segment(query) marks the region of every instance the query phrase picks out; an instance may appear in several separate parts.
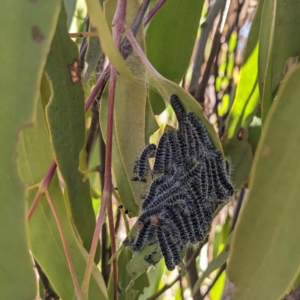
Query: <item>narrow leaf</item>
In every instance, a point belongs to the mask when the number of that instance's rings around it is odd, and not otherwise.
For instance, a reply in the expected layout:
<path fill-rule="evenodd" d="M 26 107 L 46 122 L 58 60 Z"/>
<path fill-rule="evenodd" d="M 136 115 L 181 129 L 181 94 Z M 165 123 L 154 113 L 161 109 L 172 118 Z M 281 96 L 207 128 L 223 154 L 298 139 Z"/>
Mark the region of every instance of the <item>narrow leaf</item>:
<path fill-rule="evenodd" d="M 0 161 L 0 187 L 1 208 L 0 215 L 0 251 L 1 263 L 0 274 L 1 280 L 0 287 L 2 299 L 34 299 L 36 294 L 36 285 L 32 261 L 29 253 L 28 236 L 28 228 L 26 219 L 27 207 L 25 200 L 26 196 L 26 190 L 17 173 L 16 159 L 17 155 L 16 149 L 18 134 L 22 128 L 34 122 L 35 116 L 34 111 L 38 98 L 38 93 L 42 72 L 54 33 L 60 6 L 60 0 L 52 1 L 0 1 L 1 54 L 2 60 L 0 74 L 0 117 L 1 121 L 0 136 L 2 143 Z"/>
<path fill-rule="evenodd" d="M 298 235 L 300 202 L 298 196 L 300 192 L 299 182 L 300 178 L 300 166 L 299 150 L 300 130 L 297 117 L 300 109 L 300 87 L 299 82 L 300 68 L 299 66 L 289 74 L 279 90 L 276 101 L 272 106 L 265 122 L 263 133 L 256 152 L 249 189 L 250 193 L 239 218 L 233 237 L 228 268 L 228 275 L 236 287 L 236 299 L 279 299 L 286 293 L 296 277 L 299 273 L 300 257 L 300 245 L 296 236 Z"/>
<path fill-rule="evenodd" d="M 146 47 L 149 60 L 156 70 L 166 78 L 174 82 L 179 83 L 185 74 L 189 65 L 197 34 L 203 5 L 204 1 L 194 0 L 181 2 L 181 0 L 168 0 L 163 6 L 151 22 L 147 30 L 146 39 Z M 161 113 L 165 106 L 160 104 L 163 100 L 159 94 L 152 91 L 150 93 L 150 101 L 155 114 Z"/>
<path fill-rule="evenodd" d="M 300 21 L 299 17 L 300 11 L 300 7 L 298 1 L 284 1 L 273 0 L 269 1 L 262 1 L 263 7 L 259 38 L 259 80 L 262 103 L 262 120 L 264 121 L 267 115 L 273 100 L 272 95 L 277 88 L 285 73 L 285 65 L 288 58 L 298 56 L 300 51 L 300 37 L 298 29 L 300 25 Z"/>
<path fill-rule="evenodd" d="M 53 94 L 46 108 L 46 113 L 50 134 L 52 144 L 56 161 L 64 181 L 68 199 L 74 223 L 83 241 L 85 247 L 89 252 L 95 226 L 95 220 L 90 193 L 90 185 L 88 180 L 83 181 L 84 175 L 78 171 L 79 161 L 79 154 L 85 143 L 84 95 L 82 85 L 80 81 L 80 74 L 78 70 L 78 52 L 76 44 L 69 38 L 66 25 L 66 14 L 63 8 L 60 14 L 58 23 L 45 69 L 53 90 Z"/>

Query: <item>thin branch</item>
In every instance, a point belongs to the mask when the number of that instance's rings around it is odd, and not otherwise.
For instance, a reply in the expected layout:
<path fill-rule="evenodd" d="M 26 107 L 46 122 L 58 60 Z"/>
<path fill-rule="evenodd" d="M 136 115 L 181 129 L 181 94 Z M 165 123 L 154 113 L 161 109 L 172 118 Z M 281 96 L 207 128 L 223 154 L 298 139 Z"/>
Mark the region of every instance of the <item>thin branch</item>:
<path fill-rule="evenodd" d="M 245 188 L 242 188 L 239 193 L 238 198 L 237 196 L 237 201 L 234 213 L 232 220 L 231 229 L 230 227 L 230 231 L 231 233 L 234 229 L 238 219 L 242 205 L 243 202 L 245 197 Z"/>
<path fill-rule="evenodd" d="M 193 69 L 191 81 L 189 88 L 189 92 L 193 95 L 195 94 L 199 81 L 201 74 L 201 67 L 203 63 L 204 59 L 205 48 L 206 46 L 209 35 L 209 33 L 213 27 L 214 22 L 222 6 L 224 0 L 217 0 L 210 8 L 207 14 L 206 21 L 202 23 L 201 28 L 201 33 L 198 41 L 197 46 L 194 63 L 193 65 Z"/>
<path fill-rule="evenodd" d="M 226 267 L 226 265 L 228 264 L 224 263 L 219 270 L 213 281 L 207 289 L 203 296 L 203 298 L 205 298 L 211 290 L 215 284 L 218 280 L 222 273 L 225 271 Z"/>
<path fill-rule="evenodd" d="M 68 246 L 66 239 L 60 219 L 57 211 L 50 195 L 48 191 L 46 191 L 45 194 L 52 211 L 56 221 L 58 227 L 62 242 L 69 268 L 73 282 L 75 289 L 76 295 L 78 300 L 82 300 L 83 299 L 80 291 L 80 287 L 78 282 L 77 279 L 74 267 L 72 261 Z"/>
<path fill-rule="evenodd" d="M 166 291 L 173 286 L 176 282 L 180 280 L 181 276 L 179 274 L 171 283 L 167 284 L 159 291 L 151 296 L 152 297 L 147 298 L 147 300 L 155 300 L 157 298 Z"/>
<path fill-rule="evenodd" d="M 71 33 L 69 33 L 69 35 L 72 39 L 73 38 L 78 38 L 91 37 L 98 36 L 98 32 L 96 31 L 89 31 L 85 32 Z"/>
<path fill-rule="evenodd" d="M 109 223 L 109 227 L 111 240 L 111 254 L 112 256 L 115 255 L 116 251 L 116 245 L 115 230 L 113 216 L 112 204 L 111 197 L 110 198 L 108 204 L 107 211 Z M 113 276 L 114 296 L 114 300 L 117 300 L 118 298 L 118 275 L 117 260 L 117 256 L 116 256 L 112 263 L 113 263 Z"/>
<path fill-rule="evenodd" d="M 27 188 L 27 191 L 34 190 L 34 189 L 38 189 L 40 185 L 40 183 L 38 183 L 36 184 L 31 186 Z"/>
<path fill-rule="evenodd" d="M 211 52 L 207 62 L 206 68 L 203 75 L 202 79 L 198 87 L 195 95 L 195 99 L 202 105 L 200 106 L 204 106 L 204 99 L 205 101 L 204 95 L 205 91 L 210 75 L 211 69 L 216 57 L 217 52 L 218 53 L 220 45 L 220 41 L 225 22 L 227 18 L 229 8 L 231 0 L 223 0 L 223 6 L 221 12 L 221 16 L 219 21 L 217 30 L 216 30 L 212 45 Z"/>
<path fill-rule="evenodd" d="M 150 21 L 157 13 L 165 3 L 168 0 L 158 0 L 157 2 L 147 15 L 144 21 L 144 25 L 146 26 Z"/>
<path fill-rule="evenodd" d="M 200 243 L 198 247 L 193 253 L 190 258 L 187 262 L 186 265 L 186 269 L 189 269 L 191 265 L 197 257 L 199 254 L 203 246 L 207 243 L 208 239 L 208 237 L 207 237 Z M 173 286 L 176 282 L 180 280 L 181 276 L 179 274 L 170 284 L 166 284 L 163 288 L 156 293 L 151 296 L 152 297 L 147 298 L 147 300 L 154 300 L 164 293 L 167 290 Z"/>

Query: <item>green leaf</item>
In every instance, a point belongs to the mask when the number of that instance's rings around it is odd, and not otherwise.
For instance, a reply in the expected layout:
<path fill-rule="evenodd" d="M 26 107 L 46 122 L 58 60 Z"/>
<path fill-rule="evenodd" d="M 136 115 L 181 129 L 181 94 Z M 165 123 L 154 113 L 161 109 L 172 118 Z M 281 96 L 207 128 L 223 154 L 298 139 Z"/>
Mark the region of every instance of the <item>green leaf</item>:
<path fill-rule="evenodd" d="M 255 155 L 256 150 L 258 145 L 261 134 L 261 119 L 255 116 L 254 116 L 253 120 L 249 127 L 249 136 L 248 141 L 251 147 L 253 155 Z"/>
<path fill-rule="evenodd" d="M 249 130 L 249 126 L 256 111 L 259 101 L 259 91 L 257 82 L 258 72 L 258 39 L 260 24 L 262 6 L 262 2 L 259 2 L 255 17 L 250 30 L 243 62 L 240 74 L 240 79 L 238 85 L 235 99 L 226 124 L 225 133 L 222 142 L 225 154 L 231 158 L 233 168 L 232 173 L 232 181 L 234 184 L 236 190 L 239 190 L 243 185 L 250 173 L 253 157 L 252 151 L 248 143 Z"/>
<path fill-rule="evenodd" d="M 139 209 L 138 205 L 141 200 L 141 195 L 147 191 L 147 184 L 131 180 L 134 176 L 133 170 L 135 161 L 139 156 L 145 145 L 145 117 L 147 95 L 146 84 L 146 77 L 145 70 L 134 52 L 126 61 L 133 74 L 142 79 L 131 84 L 126 83 L 122 77 L 118 76 L 116 84 L 115 99 L 114 124 L 113 145 L 112 155 L 113 161 L 113 171 L 119 196 L 125 208 L 128 209 L 130 217 L 138 215 Z M 106 141 L 107 110 L 108 96 L 106 92 L 102 98 L 100 105 L 100 122 L 102 133 Z M 127 6 L 126 23 L 131 24 L 139 8 L 139 1 L 131 1 L 131 6 Z M 141 29 L 138 33 L 137 38 L 144 48 L 144 41 L 143 32 Z M 108 4 L 112 4 L 111 0 L 105 7 L 109 10 Z"/>
<path fill-rule="evenodd" d="M 259 83 L 262 102 L 262 120 L 264 123 L 273 100 L 272 94 L 277 88 L 284 75 L 284 69 L 286 61 L 289 57 L 299 56 L 300 48 L 300 37 L 298 29 L 300 25 L 300 21 L 299 17 L 300 13 L 300 7 L 298 1 L 292 1 L 288 2 L 284 1 L 271 0 L 269 1 L 260 1 L 259 5 L 263 5 L 261 23 L 259 37 Z"/>
<path fill-rule="evenodd" d="M 51 209 L 48 204 L 47 199 L 43 196 L 40 200 L 29 223 L 30 227 L 30 233 L 31 251 L 48 277 L 55 290 L 62 299 L 73 299 L 75 292 L 72 279 L 55 219 Z M 21 132 L 18 147 L 19 154 L 18 159 L 19 172 L 22 178 L 28 185 L 32 185 L 41 181 L 53 159 L 49 137 L 41 102 L 39 102 L 37 109 L 37 120 L 33 127 L 27 128 Z M 70 213 L 66 200 L 61 190 L 57 175 L 55 175 L 52 179 L 49 191 L 60 218 L 78 280 L 80 284 L 83 278 L 87 261 L 87 254 L 74 231 Z M 89 292 L 90 298 L 95 300 L 98 296 L 102 299 L 107 299 L 106 288 L 99 270 L 94 266 Z M 31 190 L 28 196 L 30 206 L 36 194 L 37 190 Z"/>
<path fill-rule="evenodd" d="M 141 294 L 143 294 L 143 289 L 149 286 L 149 282 L 148 277 L 146 273 L 142 274 L 142 276 L 138 277 L 135 282 L 131 282 L 131 278 L 127 272 L 124 268 L 131 259 L 132 257 L 132 253 L 129 248 L 124 248 L 120 253 L 117 260 L 118 264 L 118 281 L 120 292 L 118 296 L 118 300 L 134 299 L 138 299 Z M 109 296 L 109 299 L 113 299 L 113 274 L 111 274 L 109 282 L 108 292 Z M 131 289 L 125 289 L 130 285 Z"/>
<path fill-rule="evenodd" d="M 146 116 L 145 125 L 145 144 L 147 144 L 149 143 L 149 139 L 152 134 L 159 129 L 159 126 L 157 122 L 151 106 L 149 99 L 149 97 L 147 97 L 146 107 L 145 118 Z"/>
<path fill-rule="evenodd" d="M 299 232 L 299 213 L 300 207 L 299 196 L 300 164 L 299 151 L 300 129 L 298 125 L 298 113 L 300 109 L 300 87 L 299 83 L 300 71 L 299 65 L 286 78 L 279 90 L 276 101 L 272 106 L 265 122 L 263 133 L 256 152 L 249 188 L 250 192 L 237 223 L 231 248 L 228 269 L 228 274 L 236 289 L 236 299 L 279 299 L 286 293 L 296 277 L 299 273 L 300 257 L 300 245 L 297 236 Z"/>
<path fill-rule="evenodd" d="M 85 248 L 89 251 L 95 226 L 95 220 L 90 193 L 90 185 L 88 180 L 84 181 L 84 175 L 78 170 L 79 162 L 79 154 L 85 143 L 85 127 L 84 96 L 82 84 L 76 80 L 78 75 L 72 75 L 72 68 L 76 69 L 75 63 L 79 63 L 78 58 L 78 52 L 76 44 L 69 38 L 66 25 L 66 14 L 63 8 L 60 14 L 56 31 L 53 40 L 45 69 L 47 75 L 53 90 L 52 96 L 46 108 L 46 113 L 55 159 L 64 181 L 73 221 L 83 242 Z"/>
<path fill-rule="evenodd" d="M 77 0 L 63 0 L 67 15 L 67 28 L 70 28 L 74 14 L 76 8 L 76 4 Z"/>
<path fill-rule="evenodd" d="M 36 282 L 33 270 L 33 265 L 28 249 L 28 230 L 26 217 L 27 211 L 27 206 L 25 201 L 26 193 L 25 187 L 17 174 L 16 153 L 17 140 L 19 131 L 33 122 L 35 118 L 34 110 L 38 99 L 38 92 L 43 68 L 55 29 L 60 6 L 60 1 L 39 2 L 35 1 L 0 1 L 0 28 L 2 42 L 1 47 L 2 66 L 0 72 L 0 90 L 1 102 L 0 117 L 2 124 L 0 131 L 0 136 L 2 143 L 0 161 L 1 165 L 0 172 L 0 196 L 1 200 L 0 223 L 0 247 L 1 267 L 0 274 L 1 280 L 0 287 L 2 299 L 34 299 L 36 294 Z"/>
<path fill-rule="evenodd" d="M 90 37 L 88 40 L 88 46 L 85 58 L 85 63 L 87 64 L 87 68 L 82 79 L 83 84 L 85 85 L 88 81 L 93 71 L 97 72 L 99 71 L 95 70 L 97 64 L 100 58 L 102 52 L 99 40 L 97 37 Z M 93 74 L 93 76 L 97 77 L 101 74 Z"/>
<path fill-rule="evenodd" d="M 229 253 L 231 242 L 232 235 L 231 233 L 228 237 L 226 244 L 224 247 L 224 248 L 220 254 L 214 259 L 211 261 L 206 269 L 203 273 L 201 277 L 199 277 L 194 286 L 192 292 L 194 296 L 199 289 L 201 284 L 211 273 L 219 268 L 227 261 Z"/>
<path fill-rule="evenodd" d="M 149 60 L 158 72 L 168 79 L 177 83 L 181 81 L 188 68 L 192 54 L 198 30 L 203 5 L 204 1 L 194 0 L 187 1 L 175 0 L 168 0 L 163 6 L 151 22 L 147 30 L 146 39 L 146 47 Z M 155 114 L 160 114 L 165 107 L 161 96 L 153 91 L 150 91 L 150 101 Z"/>
<path fill-rule="evenodd" d="M 91 19 L 93 26 L 97 27 L 98 33 L 98 37 L 100 41 L 102 49 L 109 59 L 110 63 L 114 66 L 124 79 L 129 83 L 133 83 L 135 80 L 131 72 L 126 65 L 122 57 L 113 40 L 108 26 L 100 4 L 98 0 L 85 0 L 88 8 L 88 12 Z"/>
<path fill-rule="evenodd" d="M 144 294 L 140 296 L 139 300 L 146 300 L 160 289 L 160 286 L 162 282 L 161 280 L 164 273 L 165 265 L 163 260 L 161 260 L 156 266 L 150 269 L 147 273 L 147 276 L 148 274 L 150 284 L 149 287 L 144 289 Z"/>

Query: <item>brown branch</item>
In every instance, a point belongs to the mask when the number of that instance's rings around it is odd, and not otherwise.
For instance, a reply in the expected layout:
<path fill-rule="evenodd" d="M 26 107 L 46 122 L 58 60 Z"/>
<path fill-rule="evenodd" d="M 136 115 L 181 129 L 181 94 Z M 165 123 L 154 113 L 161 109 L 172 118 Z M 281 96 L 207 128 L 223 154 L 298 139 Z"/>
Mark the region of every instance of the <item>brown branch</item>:
<path fill-rule="evenodd" d="M 191 81 L 189 88 L 189 90 L 190 94 L 194 95 L 196 91 L 201 74 L 201 72 L 200 74 L 202 63 L 203 65 L 205 49 L 209 35 L 209 33 L 213 27 L 214 22 L 222 6 L 223 0 L 217 0 L 210 8 L 207 14 L 206 21 L 200 26 L 201 28 L 201 32 L 197 45 L 195 57 L 193 67 L 193 69 Z"/>
<path fill-rule="evenodd" d="M 216 58 L 216 54 L 219 52 L 220 42 L 221 37 L 225 21 L 226 21 L 227 16 L 229 7 L 231 0 L 224 0 L 223 6 L 221 11 L 221 15 L 215 35 L 213 41 L 210 55 L 207 62 L 206 68 L 203 75 L 202 79 L 199 85 L 195 94 L 195 99 L 199 102 L 201 106 L 204 106 L 204 102 L 205 98 L 204 96 L 206 87 L 209 79 L 212 66 Z"/>
<path fill-rule="evenodd" d="M 144 21 L 144 25 L 146 26 L 150 21 L 157 13 L 165 3 L 168 0 L 158 0 L 156 4 L 154 6 L 150 11 L 146 17 Z"/>
<path fill-rule="evenodd" d="M 208 237 L 207 237 L 199 244 L 198 248 L 194 251 L 189 259 L 186 263 L 186 269 L 188 270 L 199 254 L 203 246 L 207 243 L 208 239 Z M 170 284 L 166 284 L 163 288 L 156 293 L 151 296 L 152 297 L 147 298 L 147 300 L 153 300 L 157 298 L 167 290 L 173 286 L 176 282 L 180 280 L 181 276 L 182 275 L 178 275 Z"/>

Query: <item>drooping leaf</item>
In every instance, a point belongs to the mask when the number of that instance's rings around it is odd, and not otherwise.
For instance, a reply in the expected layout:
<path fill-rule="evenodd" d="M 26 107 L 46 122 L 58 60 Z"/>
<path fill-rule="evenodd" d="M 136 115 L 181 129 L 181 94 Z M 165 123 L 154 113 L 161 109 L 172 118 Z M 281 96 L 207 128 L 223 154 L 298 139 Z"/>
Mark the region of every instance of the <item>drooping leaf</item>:
<path fill-rule="evenodd" d="M 262 2 L 259 2 L 255 17 L 252 24 L 248 39 L 239 81 L 236 94 L 233 105 L 228 118 L 222 142 L 225 154 L 231 158 L 232 164 L 232 180 L 236 190 L 240 189 L 246 180 L 250 172 L 253 158 L 251 148 L 248 143 L 249 127 L 256 110 L 259 103 L 259 90 L 257 81 L 258 73 L 258 40 L 261 16 Z"/>
<path fill-rule="evenodd" d="M 204 1 L 192 0 L 193 1 L 168 0 L 158 12 L 149 25 L 146 35 L 146 47 L 149 60 L 158 72 L 168 79 L 176 83 L 180 82 L 185 74 L 189 65 L 197 34 L 203 5 Z M 155 114 L 160 114 L 165 107 L 163 100 L 159 94 L 150 90 L 150 101 Z"/>
<path fill-rule="evenodd" d="M 24 1 L 19 2 L 13 1 L 1 1 L 0 6 L 1 50 L 2 64 L 0 72 L 0 90 L 1 102 L 0 117 L 1 121 L 0 136 L 2 143 L 1 147 L 0 190 L 1 205 L 0 218 L 0 251 L 1 263 L 0 274 L 1 280 L 0 287 L 2 299 L 34 299 L 36 294 L 36 285 L 32 261 L 29 253 L 28 236 L 28 228 L 26 218 L 27 210 L 25 186 L 21 181 L 17 173 L 16 159 L 17 155 L 16 147 L 19 132 L 22 128 L 34 122 L 35 116 L 35 109 L 38 98 L 38 93 L 42 72 L 54 33 L 61 1 L 55 0 L 50 2 Z"/>
<path fill-rule="evenodd" d="M 201 284 L 211 273 L 219 268 L 227 261 L 229 253 L 231 242 L 232 235 L 230 234 L 228 237 L 226 244 L 224 247 L 223 251 L 214 259 L 211 261 L 206 269 L 203 273 L 201 277 L 199 277 L 193 288 L 193 296 L 199 289 Z"/>
<path fill-rule="evenodd" d="M 130 217 L 138 215 L 139 209 L 138 205 L 141 200 L 141 195 L 147 191 L 147 184 L 130 180 L 134 177 L 133 169 L 135 161 L 145 146 L 145 117 L 147 93 L 146 86 L 145 71 L 136 54 L 132 54 L 126 61 L 133 74 L 141 79 L 132 84 L 126 83 L 123 78 L 118 76 L 116 84 L 114 122 L 113 149 L 113 171 L 119 196 L 125 208 L 128 209 Z M 106 141 L 107 105 L 107 92 L 102 97 L 100 109 L 100 123 L 104 138 Z M 131 24 L 139 8 L 139 1 L 131 1 L 131 6 L 127 6 L 126 19 L 127 24 Z M 143 48 L 144 46 L 143 27 L 136 36 Z M 110 0 L 106 5 L 106 10 L 111 10 L 110 6 L 115 4 Z"/>
<path fill-rule="evenodd" d="M 44 195 L 38 204 L 34 213 L 29 222 L 31 250 L 34 256 L 39 263 L 49 279 L 55 290 L 59 294 L 62 299 L 73 299 L 75 292 L 70 272 L 55 219 Z M 19 171 L 23 180 L 30 186 L 41 181 L 53 159 L 48 131 L 41 102 L 39 102 L 37 108 L 37 120 L 33 127 L 24 129 L 21 133 L 18 148 L 19 155 L 18 160 Z M 65 198 L 61 190 L 57 175 L 55 175 L 52 179 L 49 191 L 60 218 L 78 280 L 80 284 L 83 278 L 87 261 L 87 253 L 81 244 L 77 235 L 74 231 L 69 208 Z M 98 269 L 94 266 L 89 292 L 91 299 L 95 299 L 100 296 L 103 299 L 108 299 L 104 282 Z M 29 205 L 31 204 L 36 194 L 37 190 L 31 190 L 28 195 Z"/>
<path fill-rule="evenodd" d="M 66 193 L 68 198 L 73 220 L 76 227 L 86 249 L 89 251 L 95 226 L 95 220 L 90 193 L 90 185 L 88 180 L 84 181 L 84 175 L 78 170 L 79 162 L 79 154 L 85 143 L 85 134 L 84 95 L 77 67 L 79 63 L 77 46 L 68 36 L 66 24 L 66 15 L 63 8 L 60 14 L 58 23 L 46 65 L 45 70 L 53 90 L 52 96 L 46 108 L 46 113 L 55 159 L 65 184 Z"/>
<path fill-rule="evenodd" d="M 279 84 L 283 77 L 285 64 L 288 58 L 298 56 L 300 52 L 300 38 L 298 29 L 300 25 L 299 15 L 300 13 L 300 7 L 298 1 L 283 1 L 272 0 L 268 1 L 261 1 L 259 5 L 263 5 L 259 38 L 259 81 L 262 104 L 262 122 L 264 122 L 273 101 L 273 92 L 277 89 Z"/>
<path fill-rule="evenodd" d="M 286 293 L 296 277 L 299 273 L 300 257 L 300 245 L 297 238 L 299 225 L 298 213 L 300 209 L 299 194 L 300 166 L 299 150 L 300 130 L 297 119 L 300 108 L 300 87 L 299 83 L 300 69 L 298 65 L 286 78 L 279 90 L 277 98 L 270 110 L 266 119 L 263 132 L 256 153 L 249 187 L 250 191 L 238 221 L 233 237 L 228 266 L 228 274 L 230 279 L 236 287 L 236 299 L 280 299 Z"/>
<path fill-rule="evenodd" d="M 135 80 L 131 72 L 126 65 L 121 55 L 113 41 L 109 28 L 101 7 L 99 0 L 86 0 L 87 8 L 88 6 L 88 11 L 92 24 L 96 27 L 98 31 L 98 35 L 101 45 L 103 51 L 109 59 L 110 63 L 114 65 L 114 66 L 121 75 L 128 83 L 133 83 Z"/>

